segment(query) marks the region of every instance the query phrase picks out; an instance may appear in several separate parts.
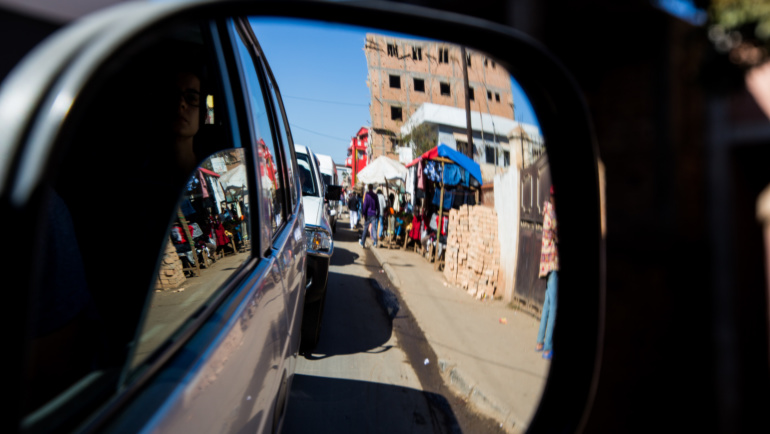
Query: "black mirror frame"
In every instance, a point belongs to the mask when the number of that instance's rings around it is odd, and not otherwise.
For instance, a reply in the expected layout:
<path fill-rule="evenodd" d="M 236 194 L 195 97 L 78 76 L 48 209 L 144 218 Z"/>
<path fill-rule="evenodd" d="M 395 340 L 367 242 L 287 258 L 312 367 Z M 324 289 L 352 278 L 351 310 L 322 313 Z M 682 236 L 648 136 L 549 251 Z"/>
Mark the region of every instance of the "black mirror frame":
<path fill-rule="evenodd" d="M 304 19 L 356 26 L 376 24 L 379 29 L 442 40 L 478 49 L 491 55 L 514 76 L 527 93 L 541 125 L 551 168 L 552 180 L 559 192 L 558 210 L 560 230 L 560 275 L 559 308 L 554 337 L 555 353 L 539 406 L 528 428 L 533 432 L 579 432 L 585 424 L 595 394 L 600 368 L 604 315 L 604 287 L 603 242 L 601 237 L 597 148 L 586 105 L 575 82 L 561 65 L 536 41 L 508 27 L 475 18 L 398 3 L 384 2 L 351 3 L 302 1 L 238 1 L 181 4 L 177 11 L 149 25 L 162 25 L 182 17 L 215 19 L 224 16 L 253 16 Z M 31 206 L 23 212 L 34 213 L 35 207 Z M 21 342 L 14 341 L 14 347 L 22 347 Z"/>

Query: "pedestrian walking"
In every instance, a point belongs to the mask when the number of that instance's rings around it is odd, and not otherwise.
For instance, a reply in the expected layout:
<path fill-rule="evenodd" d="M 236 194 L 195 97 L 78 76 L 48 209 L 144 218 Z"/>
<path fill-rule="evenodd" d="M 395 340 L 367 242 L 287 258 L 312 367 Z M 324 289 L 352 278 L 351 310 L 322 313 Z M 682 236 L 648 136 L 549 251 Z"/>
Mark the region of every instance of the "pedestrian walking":
<path fill-rule="evenodd" d="M 378 205 L 379 209 L 379 214 L 377 228 L 377 240 L 381 240 L 383 233 L 383 222 L 384 216 L 386 212 L 387 206 L 387 201 L 381 189 L 378 189 L 377 192 Z"/>
<path fill-rule="evenodd" d="M 355 191 L 352 191 L 349 196 L 348 201 L 348 208 L 350 224 L 350 229 L 352 230 L 356 228 L 357 226 L 359 215 L 358 211 L 359 207 L 358 202 L 359 202 Z"/>
<path fill-rule="evenodd" d="M 379 215 L 379 208 L 377 196 L 374 193 L 372 184 L 368 184 L 366 193 L 364 199 L 362 214 L 365 219 L 362 236 L 359 243 L 362 247 L 366 248 L 366 240 L 367 234 L 370 230 L 373 231 Z M 377 247 L 377 239 L 374 232 L 372 232 L 373 246 Z"/>
<path fill-rule="evenodd" d="M 554 189 L 551 185 L 549 200 L 544 203 L 542 242 L 539 277 L 547 279 L 546 289 L 539 329 L 537 337 L 536 351 L 543 351 L 543 358 L 549 360 L 553 357 L 552 339 L 557 307 L 558 266 L 558 253 L 557 249 L 558 241 L 557 222 L 554 209 L 555 201 Z"/>

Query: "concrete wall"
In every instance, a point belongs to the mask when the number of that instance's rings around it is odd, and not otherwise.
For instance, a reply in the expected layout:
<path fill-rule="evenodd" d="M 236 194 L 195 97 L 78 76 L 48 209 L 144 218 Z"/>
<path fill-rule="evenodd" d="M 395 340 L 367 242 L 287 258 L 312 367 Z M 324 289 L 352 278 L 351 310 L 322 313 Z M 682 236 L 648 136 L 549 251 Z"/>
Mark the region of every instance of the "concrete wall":
<path fill-rule="evenodd" d="M 507 172 L 498 174 L 494 178 L 494 203 L 498 218 L 498 236 L 500 248 L 500 265 L 498 285 L 498 291 L 502 292 L 503 300 L 510 303 L 513 299 L 517 261 L 520 200 L 520 171 L 514 164 Z"/>

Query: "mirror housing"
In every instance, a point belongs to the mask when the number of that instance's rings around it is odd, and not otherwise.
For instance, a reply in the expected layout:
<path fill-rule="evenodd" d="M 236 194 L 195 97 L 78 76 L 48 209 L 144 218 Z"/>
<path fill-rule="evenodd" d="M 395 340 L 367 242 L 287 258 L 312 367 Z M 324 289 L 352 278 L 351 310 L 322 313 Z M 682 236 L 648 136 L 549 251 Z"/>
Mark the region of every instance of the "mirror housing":
<path fill-rule="evenodd" d="M 559 63 L 534 40 L 508 27 L 471 17 L 393 2 L 352 3 L 297 1 L 224 2 L 133 4 L 104 13 L 115 25 L 111 26 L 103 19 L 105 38 L 93 38 L 91 32 L 69 32 L 71 37 L 82 37 L 82 43 L 92 57 L 105 56 L 155 26 L 161 26 L 173 20 L 191 17 L 223 18 L 233 16 L 262 16 L 309 19 L 349 25 L 373 24 L 383 31 L 397 32 L 441 40 L 482 50 L 492 56 L 513 75 L 525 90 L 540 121 L 547 147 L 553 183 L 559 189 L 560 286 L 569 289 L 559 293 L 559 309 L 554 341 L 558 353 L 551 366 L 540 404 L 529 426 L 532 431 L 579 431 L 590 409 L 598 380 L 601 352 L 604 303 L 603 244 L 600 228 L 599 183 L 596 145 L 585 102 L 574 81 Z M 3 89 L 13 89 L 15 98 L 0 99 L 0 112 L 10 127 L 0 133 L 0 146 L 5 156 L 0 165 L 7 169 L 13 160 L 26 163 L 21 170 L 7 170 L 0 182 L 4 215 L 11 221 L 33 221 L 41 204 L 40 195 L 33 194 L 45 186 L 48 158 L 31 158 L 29 154 L 50 152 L 59 129 L 54 128 L 31 135 L 39 146 L 25 148 L 27 131 L 33 128 L 38 102 L 51 95 L 77 95 L 83 82 L 90 77 L 77 75 L 88 70 L 81 65 L 75 70 L 64 50 L 49 43 L 39 48 L 37 56 L 27 61 L 3 82 Z M 8 329 L 28 322 L 25 316 L 29 302 L 21 290 L 10 300 L 20 308 L 4 318 L 3 323 Z M 39 235 L 29 241 L 27 232 L 11 235 L 12 244 L 24 247 L 17 258 L 33 258 Z M 39 117 L 46 116 L 50 125 L 62 125 L 68 113 L 63 109 L 57 111 L 41 110 Z M 13 276 L 9 286 L 27 288 L 33 285 L 34 277 L 30 271 Z M 328 200 L 340 200 L 339 186 L 329 186 L 324 194 Z M 9 354 L 24 354 L 23 339 L 14 339 Z M 50 75 L 47 68 L 36 68 L 38 63 L 50 64 L 54 60 L 61 65 Z M 9 269 L 27 270 L 24 264 L 11 262 Z M 16 382 L 10 386 L 12 394 L 20 385 Z M 62 51 L 61 58 L 50 55 Z M 136 393 L 133 387 L 127 394 Z"/>

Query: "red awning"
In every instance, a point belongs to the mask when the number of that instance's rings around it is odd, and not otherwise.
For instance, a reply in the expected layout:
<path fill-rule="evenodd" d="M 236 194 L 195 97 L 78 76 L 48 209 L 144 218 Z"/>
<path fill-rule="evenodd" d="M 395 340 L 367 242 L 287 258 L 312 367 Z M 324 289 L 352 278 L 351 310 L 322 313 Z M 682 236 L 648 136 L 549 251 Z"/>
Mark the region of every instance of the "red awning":
<path fill-rule="evenodd" d="M 209 170 L 202 167 L 200 167 L 197 169 L 204 173 L 211 176 L 220 177 L 220 175 L 215 172 Z"/>
<path fill-rule="evenodd" d="M 416 158 L 405 166 L 408 168 L 418 163 L 421 159 L 426 159 L 430 160 L 436 158 L 438 155 L 438 147 L 434 147 L 434 148 L 424 153 L 420 156 Z"/>

